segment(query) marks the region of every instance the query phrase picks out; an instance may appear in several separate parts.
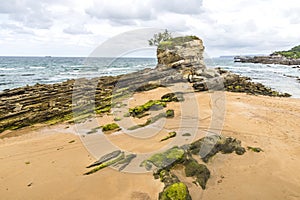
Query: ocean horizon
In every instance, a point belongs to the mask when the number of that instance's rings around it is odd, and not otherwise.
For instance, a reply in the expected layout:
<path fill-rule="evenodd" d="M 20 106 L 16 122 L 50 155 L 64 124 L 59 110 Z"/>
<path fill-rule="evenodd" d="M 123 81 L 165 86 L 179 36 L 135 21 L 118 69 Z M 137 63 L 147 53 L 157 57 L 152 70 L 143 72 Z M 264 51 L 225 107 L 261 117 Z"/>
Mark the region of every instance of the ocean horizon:
<path fill-rule="evenodd" d="M 105 76 L 114 76 L 133 72 L 147 68 L 155 68 L 158 59 L 150 57 L 121 57 L 117 58 L 107 57 L 99 57 L 95 58 L 87 57 L 73 57 L 31 56 L 0 56 L 0 92 L 9 89 L 21 87 L 28 85 L 43 84 L 50 84 L 62 82 L 70 79 L 83 78 L 91 78 Z M 298 79 L 300 76 L 300 69 L 294 66 L 281 65 L 275 64 L 235 63 L 232 56 L 220 56 L 220 57 L 205 59 L 207 67 L 212 68 L 219 67 L 237 74 L 249 77 L 255 82 L 261 83 L 277 91 L 291 94 L 295 98 L 300 98 L 300 83 Z"/>

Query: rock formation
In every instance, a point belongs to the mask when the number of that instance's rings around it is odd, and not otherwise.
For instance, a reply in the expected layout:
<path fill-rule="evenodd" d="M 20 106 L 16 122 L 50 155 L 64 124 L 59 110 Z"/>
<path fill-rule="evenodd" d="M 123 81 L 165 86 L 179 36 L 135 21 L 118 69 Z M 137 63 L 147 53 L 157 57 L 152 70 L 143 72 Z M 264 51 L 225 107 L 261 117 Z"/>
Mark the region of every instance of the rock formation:
<path fill-rule="evenodd" d="M 270 55 L 268 56 L 256 56 L 252 57 L 248 56 L 236 56 L 234 59 L 235 62 L 250 63 L 255 63 L 270 64 L 274 64 L 291 65 L 300 65 L 300 59 L 290 58 L 285 57 L 280 55 Z"/>
<path fill-rule="evenodd" d="M 0 92 L 0 133 L 5 130 L 10 129 L 16 129 L 37 123 L 46 122 L 50 124 L 65 120 L 76 121 L 94 114 L 101 114 L 105 112 L 109 112 L 114 103 L 112 100 L 134 92 L 149 90 L 162 86 L 166 86 L 178 82 L 184 82 L 192 84 L 196 91 L 219 90 L 224 90 L 236 92 L 246 92 L 252 94 L 257 94 L 273 96 L 288 96 L 288 94 L 281 94 L 263 86 L 262 84 L 253 83 L 246 78 L 225 71 L 220 69 L 207 69 L 204 64 L 203 57 L 204 46 L 201 40 L 195 36 L 177 37 L 165 42 L 163 42 L 158 46 L 157 53 L 158 63 L 156 69 L 146 69 L 125 75 L 104 77 L 89 79 L 81 79 L 71 80 L 60 83 L 45 85 L 47 84 L 37 84 L 33 86 L 27 86 Z"/>

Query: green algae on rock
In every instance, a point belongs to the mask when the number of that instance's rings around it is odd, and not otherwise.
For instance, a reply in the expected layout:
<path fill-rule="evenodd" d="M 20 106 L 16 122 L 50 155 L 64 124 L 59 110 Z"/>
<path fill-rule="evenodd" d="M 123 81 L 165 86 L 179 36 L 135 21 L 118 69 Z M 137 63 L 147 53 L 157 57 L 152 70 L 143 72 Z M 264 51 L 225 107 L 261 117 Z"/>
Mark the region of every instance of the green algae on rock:
<path fill-rule="evenodd" d="M 119 125 L 115 123 L 110 123 L 112 124 L 107 124 L 103 126 L 102 127 L 102 131 L 105 132 L 116 130 L 120 130 L 120 129 Z"/>
<path fill-rule="evenodd" d="M 192 159 L 188 160 L 187 160 L 185 164 L 185 173 L 187 177 L 196 177 L 196 182 L 200 185 L 202 189 L 204 189 L 206 188 L 206 184 L 208 180 L 210 177 L 210 172 L 206 166 L 202 164 L 199 164 L 196 160 Z"/>
<path fill-rule="evenodd" d="M 130 115 L 134 117 L 144 114 L 145 112 L 151 109 L 155 110 L 159 110 L 163 108 L 164 107 L 166 107 L 166 103 L 164 102 L 159 101 L 161 100 L 149 100 L 149 101 L 142 105 L 134 107 L 135 108 L 130 108 L 129 111 Z"/>
<path fill-rule="evenodd" d="M 201 40 L 196 36 L 184 36 L 182 37 L 178 37 L 172 38 L 169 40 L 160 42 L 159 46 L 158 44 L 158 49 L 174 49 L 176 45 L 177 46 L 182 46 L 184 43 L 189 42 L 195 40 Z"/>
<path fill-rule="evenodd" d="M 174 93 L 168 93 L 164 95 L 161 97 L 161 101 L 166 102 L 177 102 L 184 101 L 183 93 L 181 92 L 178 92 Z"/>
<path fill-rule="evenodd" d="M 109 160 L 98 165 L 96 167 L 89 171 L 84 174 L 85 175 L 89 175 L 94 173 L 102 169 L 112 165 L 124 159 L 125 157 L 125 155 L 123 151 L 117 158 L 110 160 Z"/>
<path fill-rule="evenodd" d="M 176 183 L 175 183 L 165 188 L 164 191 L 159 194 L 159 200 L 190 200 L 192 199 L 190 195 L 187 187 L 184 183 L 180 182 Z"/>
<path fill-rule="evenodd" d="M 117 157 L 122 153 L 120 150 L 115 150 L 117 151 L 114 151 L 105 155 L 100 158 L 95 162 L 88 166 L 86 167 L 89 168 L 90 168 L 101 164 L 107 161 Z"/>
<path fill-rule="evenodd" d="M 254 147 L 248 146 L 247 149 L 257 153 L 262 152 L 264 151 L 262 149 L 258 147 Z"/>
<path fill-rule="evenodd" d="M 192 154 L 196 155 L 200 155 L 201 159 L 205 162 L 207 163 L 211 157 L 212 157 L 219 152 L 223 153 L 225 154 L 234 152 L 239 155 L 245 154 L 245 150 L 246 149 L 241 146 L 241 141 L 234 138 L 221 136 L 222 135 L 212 135 L 200 139 L 190 144 L 189 150 Z"/>
<path fill-rule="evenodd" d="M 171 132 L 170 133 L 169 131 L 168 136 L 166 136 L 160 140 L 161 142 L 167 140 L 171 138 L 176 137 L 176 132 L 174 131 Z"/>
<path fill-rule="evenodd" d="M 128 166 L 131 161 L 135 158 L 136 158 L 136 154 L 131 154 L 125 155 L 125 153 L 119 150 L 117 150 L 103 156 L 98 160 L 92 164 L 86 167 L 89 168 L 94 167 L 93 169 L 85 173 L 84 175 L 88 175 L 96 172 L 100 170 L 109 166 L 112 166 L 118 168 L 119 171 L 121 171 Z"/>
<path fill-rule="evenodd" d="M 167 169 L 171 167 L 176 163 L 182 162 L 184 159 L 185 151 L 182 149 L 176 146 L 164 152 L 155 154 L 153 155 L 148 159 L 147 159 L 145 163 L 143 161 L 142 166 L 149 165 L 150 169 L 152 168 L 151 164 L 158 168 L 158 170 Z"/>

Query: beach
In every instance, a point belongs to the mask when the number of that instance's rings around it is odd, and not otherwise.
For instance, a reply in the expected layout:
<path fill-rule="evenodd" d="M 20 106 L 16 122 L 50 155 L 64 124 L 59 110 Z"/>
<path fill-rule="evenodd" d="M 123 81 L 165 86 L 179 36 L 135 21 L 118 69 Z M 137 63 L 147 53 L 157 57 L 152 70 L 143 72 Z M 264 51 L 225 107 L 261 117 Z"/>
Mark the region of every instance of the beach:
<path fill-rule="evenodd" d="M 300 199 L 300 174 L 298 168 L 300 164 L 299 154 L 300 130 L 300 116 L 299 99 L 247 95 L 243 93 L 235 93 L 225 92 L 225 106 L 226 112 L 221 133 L 226 136 L 231 136 L 242 141 L 242 146 L 260 147 L 263 151 L 259 153 L 248 151 L 243 155 L 217 153 L 206 165 L 212 171 L 205 190 L 190 183 L 186 183 L 193 199 Z M 0 175 L 1 183 L 0 190 L 1 198 L 8 199 L 158 199 L 158 194 L 163 188 L 163 183 L 153 178 L 152 172 L 139 174 L 119 172 L 108 167 L 88 176 L 82 175 L 87 171 L 86 167 L 97 159 L 90 155 L 71 124 L 61 123 L 52 126 L 44 125 L 37 125 L 13 131 L 5 131 L 0 141 Z M 123 133 L 108 135 L 109 140 L 123 149 L 139 152 L 154 150 L 163 146 L 157 139 L 162 137 L 164 133 L 159 133 L 148 140 L 154 145 L 137 144 L 135 140 Z M 195 93 L 200 113 L 198 130 L 194 140 L 203 137 L 209 127 L 212 114 L 212 92 Z M 134 98 L 137 104 L 148 101 L 150 97 L 154 99 L 164 95 L 167 88 L 158 88 L 156 89 L 135 94 Z M 171 107 L 177 113 L 173 120 L 180 120 L 181 115 L 180 108 L 174 103 Z M 11 133 L 14 137 L 9 137 Z"/>

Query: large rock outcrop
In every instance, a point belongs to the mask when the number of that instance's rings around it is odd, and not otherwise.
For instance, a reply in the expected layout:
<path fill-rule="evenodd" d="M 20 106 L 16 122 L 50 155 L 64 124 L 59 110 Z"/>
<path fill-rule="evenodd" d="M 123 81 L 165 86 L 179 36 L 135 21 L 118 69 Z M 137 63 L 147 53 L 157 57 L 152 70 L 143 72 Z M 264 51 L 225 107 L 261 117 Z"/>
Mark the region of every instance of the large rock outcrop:
<path fill-rule="evenodd" d="M 0 93 L 0 133 L 5 130 L 10 129 L 16 129 L 38 123 L 44 122 L 55 123 L 60 121 L 73 120 L 79 120 L 84 117 L 87 117 L 94 113 L 98 114 L 109 112 L 114 103 L 112 100 L 130 93 L 148 90 L 178 82 L 183 82 L 190 83 L 194 87 L 195 91 L 220 90 L 224 90 L 236 92 L 245 92 L 253 94 L 257 94 L 273 96 L 286 96 L 267 88 L 260 84 L 252 83 L 251 81 L 220 69 L 206 69 L 203 57 L 204 48 L 202 40 L 195 36 L 177 37 L 165 42 L 163 42 L 158 46 L 157 53 L 158 63 L 156 69 L 146 69 L 136 72 L 124 75 L 104 77 L 89 79 L 83 79 L 71 80 L 60 83 L 45 85 L 47 84 L 38 84 L 4 91 Z"/>

